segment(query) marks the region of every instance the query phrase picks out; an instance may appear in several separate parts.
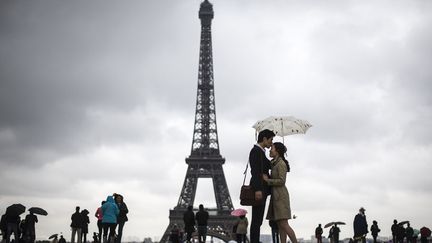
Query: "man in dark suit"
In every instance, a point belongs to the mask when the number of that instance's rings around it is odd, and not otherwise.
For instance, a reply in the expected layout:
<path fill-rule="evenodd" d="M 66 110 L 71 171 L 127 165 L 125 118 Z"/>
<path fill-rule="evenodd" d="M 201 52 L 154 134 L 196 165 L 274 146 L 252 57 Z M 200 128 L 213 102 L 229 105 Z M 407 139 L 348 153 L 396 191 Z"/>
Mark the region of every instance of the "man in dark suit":
<path fill-rule="evenodd" d="M 250 243 L 260 243 L 260 228 L 262 224 L 264 215 L 266 199 L 270 192 L 270 187 L 264 183 L 263 178 L 263 173 L 270 177 L 269 172 L 271 168 L 271 163 L 267 158 L 265 154 L 265 148 L 270 148 L 272 144 L 273 138 L 276 135 L 271 130 L 265 129 L 259 133 L 257 142 L 251 150 L 249 156 L 249 162 L 251 170 L 251 177 L 250 184 L 255 192 L 255 199 L 263 201 L 260 205 L 256 206 L 252 206 L 252 217 L 250 229 Z"/>

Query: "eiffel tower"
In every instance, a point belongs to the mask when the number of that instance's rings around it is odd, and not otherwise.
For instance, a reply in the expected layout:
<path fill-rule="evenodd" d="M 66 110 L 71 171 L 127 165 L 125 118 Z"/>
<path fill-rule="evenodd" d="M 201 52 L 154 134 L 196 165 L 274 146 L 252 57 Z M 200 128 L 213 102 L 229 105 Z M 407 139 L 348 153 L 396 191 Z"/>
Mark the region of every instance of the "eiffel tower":
<path fill-rule="evenodd" d="M 199 17 L 201 20 L 201 35 L 197 95 L 195 120 L 191 154 L 186 160 L 188 167 L 179 199 L 177 205 L 174 209 L 169 211 L 169 218 L 170 222 L 160 242 L 164 243 L 168 241 L 170 232 L 175 224 L 184 230 L 183 215 L 189 205 L 193 206 L 196 192 L 197 184 L 199 178 L 211 178 L 215 195 L 217 208 L 213 209 L 208 209 L 210 216 L 208 222 L 208 230 L 207 235 L 215 237 L 226 242 L 231 240 L 231 230 L 237 219 L 230 215 L 233 207 L 222 166 L 226 160 L 220 155 L 216 122 L 212 51 L 211 32 L 211 21 L 214 15 L 212 4 L 206 0 L 200 4 Z"/>

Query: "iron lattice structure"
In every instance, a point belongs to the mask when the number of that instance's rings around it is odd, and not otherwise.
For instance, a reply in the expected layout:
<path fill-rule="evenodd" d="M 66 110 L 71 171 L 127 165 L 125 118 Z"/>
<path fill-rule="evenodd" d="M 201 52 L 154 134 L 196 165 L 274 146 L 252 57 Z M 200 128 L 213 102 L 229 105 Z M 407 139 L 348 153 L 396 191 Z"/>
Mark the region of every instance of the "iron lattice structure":
<path fill-rule="evenodd" d="M 189 205 L 194 205 L 197 183 L 199 178 L 212 178 L 217 208 L 208 210 L 210 215 L 208 223 L 208 235 L 218 238 L 227 242 L 232 239 L 231 233 L 232 228 L 236 221 L 236 218 L 230 215 L 233 207 L 222 166 L 226 160 L 220 154 L 217 130 L 214 88 L 213 63 L 212 51 L 211 28 L 211 22 L 214 16 L 213 7 L 211 3 L 206 0 L 200 4 L 199 17 L 201 21 L 201 36 L 199 62 L 198 81 L 196 109 L 194 128 L 191 152 L 190 156 L 185 160 L 188 165 L 187 172 L 177 205 L 169 213 L 169 218 L 170 222 L 160 242 L 168 242 L 170 232 L 175 224 L 182 229 L 184 228 L 183 215 Z"/>

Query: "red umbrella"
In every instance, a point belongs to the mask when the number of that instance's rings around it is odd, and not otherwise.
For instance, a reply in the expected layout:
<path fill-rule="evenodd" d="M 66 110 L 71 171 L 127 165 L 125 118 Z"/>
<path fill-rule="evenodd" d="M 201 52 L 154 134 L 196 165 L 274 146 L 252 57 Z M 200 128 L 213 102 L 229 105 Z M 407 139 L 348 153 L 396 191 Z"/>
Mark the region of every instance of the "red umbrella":
<path fill-rule="evenodd" d="M 422 227 L 420 230 L 420 233 L 422 237 L 430 237 L 431 235 L 431 231 L 430 229 L 426 227 Z"/>
<path fill-rule="evenodd" d="M 231 215 L 236 216 L 243 216 L 247 214 L 247 210 L 240 208 L 236 209 L 231 212 Z"/>

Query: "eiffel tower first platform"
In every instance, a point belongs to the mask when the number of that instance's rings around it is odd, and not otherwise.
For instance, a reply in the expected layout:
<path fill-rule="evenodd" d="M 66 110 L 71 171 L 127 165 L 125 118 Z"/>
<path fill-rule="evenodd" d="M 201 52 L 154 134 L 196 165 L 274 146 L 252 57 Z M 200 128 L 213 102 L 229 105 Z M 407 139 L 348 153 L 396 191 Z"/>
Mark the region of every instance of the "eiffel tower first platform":
<path fill-rule="evenodd" d="M 222 166 L 226 160 L 220 155 L 216 121 L 213 69 L 211 33 L 211 22 L 214 16 L 213 7 L 211 3 L 206 0 L 200 4 L 199 16 L 201 23 L 201 34 L 199 64 L 196 108 L 192 147 L 190 156 L 185 160 L 188 166 L 183 186 L 177 204 L 174 209 L 169 211 L 169 224 L 160 241 L 162 243 L 168 242 L 170 232 L 175 224 L 184 230 L 183 215 L 189 205 L 194 206 L 194 201 L 196 192 L 197 184 L 199 178 L 212 178 L 217 208 L 213 209 L 208 209 L 210 216 L 208 222 L 208 230 L 207 235 L 220 239 L 226 242 L 232 239 L 231 236 L 232 228 L 236 221 L 236 217 L 230 216 L 233 206 Z"/>

